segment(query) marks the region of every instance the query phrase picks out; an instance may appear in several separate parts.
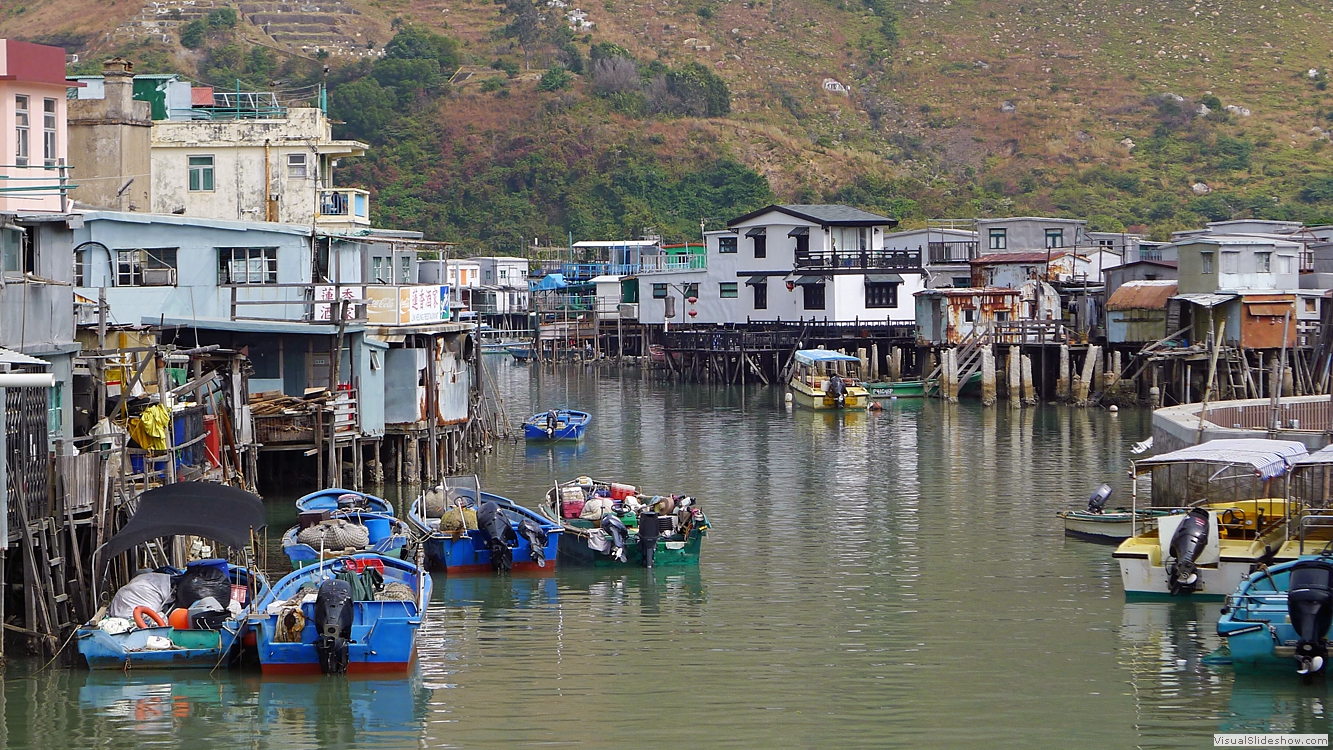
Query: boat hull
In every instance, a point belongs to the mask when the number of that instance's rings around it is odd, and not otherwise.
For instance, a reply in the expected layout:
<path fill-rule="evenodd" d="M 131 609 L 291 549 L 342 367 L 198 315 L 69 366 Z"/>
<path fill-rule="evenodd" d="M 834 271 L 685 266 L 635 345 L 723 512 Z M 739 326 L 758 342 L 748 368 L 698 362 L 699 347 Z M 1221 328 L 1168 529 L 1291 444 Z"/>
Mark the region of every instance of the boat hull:
<path fill-rule="evenodd" d="M 347 494 L 359 495 L 364 498 L 367 508 L 372 511 L 394 515 L 392 503 L 379 497 L 362 492 L 339 488 L 330 488 L 308 494 L 298 499 L 295 504 L 299 512 L 322 510 L 333 511 L 338 510 L 337 500 L 341 496 Z"/>
<path fill-rule="evenodd" d="M 513 548 L 511 571 L 537 575 L 554 575 L 563 528 L 538 513 L 523 507 L 504 497 L 482 492 L 481 502 L 496 502 L 505 511 L 518 540 L 517 546 Z M 491 574 L 496 572 L 492 562 L 489 547 L 478 530 L 472 529 L 465 532 L 432 531 L 423 544 L 425 562 L 429 568 L 455 575 L 466 574 Z M 517 533 L 521 517 L 528 517 L 537 522 L 547 533 L 547 540 L 543 549 L 545 566 L 538 565 L 532 556 L 532 546 L 527 538 Z M 435 529 L 437 521 L 425 517 L 421 499 L 409 508 L 409 518 L 421 528 Z M 466 494 L 471 499 L 472 491 L 467 489 Z"/>
<path fill-rule="evenodd" d="M 280 613 L 276 610 L 306 582 L 319 580 L 350 560 L 384 566 L 384 581 L 404 583 L 412 587 L 418 597 L 413 601 L 356 601 L 353 605 L 353 620 L 348 647 L 349 654 L 348 673 L 401 673 L 409 670 L 416 653 L 416 637 L 425 615 L 425 607 L 432 589 L 432 577 L 411 563 L 374 554 L 359 554 L 352 557 L 313 565 L 290 574 L 272 588 L 253 617 L 259 660 L 264 674 L 317 674 L 321 671 L 315 643 L 318 635 L 314 623 L 314 601 L 302 602 L 300 606 L 305 622 L 297 640 L 284 642 L 279 631 Z"/>
<path fill-rule="evenodd" d="M 1230 598 L 1217 625 L 1217 634 L 1226 641 L 1233 666 L 1239 669 L 1275 669 L 1294 670 L 1297 665 L 1294 657 L 1299 635 L 1289 621 L 1287 598 L 1289 586 L 1290 561 L 1250 575 Z M 1333 625 L 1324 636 L 1333 639 Z M 1316 556 L 1304 556 L 1302 560 L 1313 560 Z"/>
<path fill-rule="evenodd" d="M 558 409 L 559 420 L 556 427 L 548 433 L 547 426 L 547 413 L 541 413 L 530 416 L 524 423 L 525 439 L 531 442 L 577 441 L 582 439 L 591 420 L 591 414 L 574 410 Z"/>
<path fill-rule="evenodd" d="M 814 388 L 802 382 L 795 380 L 790 384 L 790 391 L 793 396 L 793 401 L 800 406 L 816 410 L 863 410 L 868 408 L 870 401 L 870 393 L 864 388 L 860 386 L 853 386 L 848 388 L 845 396 L 843 405 L 839 406 L 833 396 L 826 395 L 822 389 Z"/>
<path fill-rule="evenodd" d="M 559 550 L 561 563 L 585 567 L 612 568 L 644 568 L 643 554 L 638 543 L 638 535 L 632 529 L 626 544 L 626 561 L 620 562 L 609 555 L 589 548 L 585 537 L 572 533 L 562 533 Z M 667 567 L 697 566 L 700 558 L 702 542 L 707 530 L 697 530 L 684 542 L 669 542 L 659 539 L 654 556 L 654 567 Z"/>
<path fill-rule="evenodd" d="M 1131 511 L 1119 512 L 1115 511 L 1095 514 L 1084 511 L 1066 511 L 1056 514 L 1063 519 L 1066 534 L 1072 537 L 1095 542 L 1111 544 L 1120 542 L 1131 537 L 1134 533 L 1145 531 L 1145 524 L 1153 524 L 1155 529 L 1156 518 L 1165 513 L 1140 510 L 1136 524 Z"/>
<path fill-rule="evenodd" d="M 137 629 L 124 634 L 111 635 L 98 628 L 85 626 L 77 632 L 78 650 L 91 669 L 186 669 L 199 668 L 210 669 L 230 661 L 236 656 L 236 644 L 245 625 L 239 620 L 229 620 L 221 630 L 176 630 L 170 627 L 160 627 Z M 146 650 L 145 645 L 149 635 L 170 639 L 177 648 L 162 650 Z"/>

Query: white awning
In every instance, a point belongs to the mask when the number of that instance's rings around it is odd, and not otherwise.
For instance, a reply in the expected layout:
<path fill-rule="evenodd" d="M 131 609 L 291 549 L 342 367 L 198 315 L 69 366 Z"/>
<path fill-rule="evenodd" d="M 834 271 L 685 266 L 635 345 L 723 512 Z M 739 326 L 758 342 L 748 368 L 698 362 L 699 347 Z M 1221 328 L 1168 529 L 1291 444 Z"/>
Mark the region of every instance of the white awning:
<path fill-rule="evenodd" d="M 1306 446 L 1302 442 L 1248 438 L 1216 440 L 1140 460 L 1134 463 L 1136 471 L 1183 463 L 1205 463 L 1222 464 L 1251 467 L 1259 478 L 1266 480 L 1286 473 L 1295 462 L 1308 454 Z"/>

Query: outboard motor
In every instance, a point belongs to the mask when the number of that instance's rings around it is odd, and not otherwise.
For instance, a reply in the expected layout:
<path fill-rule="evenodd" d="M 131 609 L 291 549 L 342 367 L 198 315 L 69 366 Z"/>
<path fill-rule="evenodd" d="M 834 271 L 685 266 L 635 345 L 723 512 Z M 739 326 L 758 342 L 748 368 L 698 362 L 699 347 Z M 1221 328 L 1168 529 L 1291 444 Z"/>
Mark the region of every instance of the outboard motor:
<path fill-rule="evenodd" d="M 1112 493 L 1112 489 L 1109 484 L 1102 483 L 1094 492 L 1088 501 L 1087 509 L 1088 513 L 1099 514 L 1103 512 L 1105 505 Z"/>
<path fill-rule="evenodd" d="M 540 566 L 544 568 L 546 563 L 545 552 L 545 547 L 548 541 L 548 532 L 534 519 L 525 516 L 519 523 L 518 534 L 529 542 L 531 558 Z"/>
<path fill-rule="evenodd" d="M 644 567 L 653 569 L 657 542 L 660 536 L 660 530 L 658 522 L 658 513 L 646 511 L 640 514 L 638 518 L 638 542 L 642 556 Z"/>
<path fill-rule="evenodd" d="M 1177 528 L 1170 542 L 1169 549 L 1174 562 L 1168 566 L 1168 585 L 1171 596 L 1181 593 L 1192 593 L 1196 588 L 1199 577 L 1196 565 L 1196 560 L 1208 543 L 1209 529 L 1209 516 L 1206 510 L 1195 508 L 1186 515 Z"/>
<path fill-rule="evenodd" d="M 325 674 L 341 674 L 347 671 L 349 660 L 349 647 L 354 611 L 353 597 L 350 585 L 345 581 L 338 579 L 331 579 L 320 583 L 315 604 L 314 619 L 317 635 L 315 646 L 319 659 L 321 671 Z"/>
<path fill-rule="evenodd" d="M 555 430 L 557 429 L 559 420 L 559 414 L 557 410 L 553 409 L 548 411 L 546 418 L 546 427 L 545 429 L 548 437 L 552 436 Z"/>
<path fill-rule="evenodd" d="M 625 551 L 628 536 L 628 532 L 623 522 L 612 514 L 606 514 L 601 521 L 601 529 L 610 536 L 612 544 L 611 556 L 617 561 L 622 563 L 626 561 L 626 555 Z"/>
<path fill-rule="evenodd" d="M 838 374 L 833 374 L 829 376 L 828 385 L 826 393 L 833 396 L 837 405 L 841 408 L 845 403 L 847 389 L 843 380 Z"/>
<path fill-rule="evenodd" d="M 477 514 L 478 528 L 488 546 L 493 569 L 498 572 L 509 572 L 512 568 L 512 548 L 517 545 L 517 537 L 506 515 L 497 503 L 491 501 L 483 503 Z"/>
<path fill-rule="evenodd" d="M 1289 571 L 1288 608 L 1290 622 L 1297 634 L 1298 640 L 1294 656 L 1298 664 L 1297 672 L 1302 675 L 1316 673 L 1322 669 L 1328 658 L 1328 644 L 1327 633 L 1333 621 L 1333 563 L 1321 559 L 1297 562 Z"/>

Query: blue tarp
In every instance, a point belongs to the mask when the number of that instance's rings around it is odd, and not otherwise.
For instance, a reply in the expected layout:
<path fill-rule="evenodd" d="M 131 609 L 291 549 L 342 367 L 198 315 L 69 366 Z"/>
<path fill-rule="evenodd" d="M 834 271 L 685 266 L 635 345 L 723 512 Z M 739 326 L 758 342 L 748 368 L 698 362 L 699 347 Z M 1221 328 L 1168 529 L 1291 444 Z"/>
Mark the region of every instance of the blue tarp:
<path fill-rule="evenodd" d="M 836 351 L 817 349 L 811 350 L 800 350 L 796 352 L 795 357 L 798 362 L 805 364 L 814 364 L 820 362 L 834 362 L 838 361 L 855 362 L 859 362 L 858 358 L 853 356 L 842 354 Z"/>
<path fill-rule="evenodd" d="M 551 273 L 542 278 L 539 282 L 530 285 L 533 291 L 548 291 L 562 289 L 566 288 L 568 285 L 563 275 L 559 273 Z"/>

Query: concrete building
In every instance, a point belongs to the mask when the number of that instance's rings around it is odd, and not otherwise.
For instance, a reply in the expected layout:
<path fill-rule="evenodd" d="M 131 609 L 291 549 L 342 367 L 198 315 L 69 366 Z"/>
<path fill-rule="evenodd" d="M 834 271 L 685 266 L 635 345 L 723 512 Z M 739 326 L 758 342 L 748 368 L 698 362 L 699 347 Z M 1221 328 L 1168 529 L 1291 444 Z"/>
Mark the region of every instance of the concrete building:
<path fill-rule="evenodd" d="M 0 155 L 0 176 L 6 187 L 0 193 L 0 212 L 64 211 L 67 207 L 64 187 L 68 177 L 68 145 L 66 137 L 67 108 L 64 52 L 61 48 L 0 38 Z"/>
<path fill-rule="evenodd" d="M 104 63 L 104 75 L 93 80 L 97 96 L 85 95 L 91 86 L 76 90 L 80 97 L 69 100 L 69 145 L 78 165 L 74 176 L 77 186 L 70 195 L 79 205 L 122 211 L 149 211 L 151 207 L 151 135 L 153 122 L 150 102 L 134 100 L 134 79 L 131 62 L 115 58 Z"/>
<path fill-rule="evenodd" d="M 288 223 L 335 231 L 363 230 L 370 227 L 369 193 L 362 189 L 334 186 L 334 170 L 338 159 L 363 155 L 368 145 L 357 141 L 333 139 L 326 112 L 305 100 L 285 101 L 275 93 L 222 91 L 181 80 L 176 76 L 134 76 L 130 83 L 132 100 L 149 103 L 150 176 L 128 172 L 142 168 L 137 156 L 143 147 L 142 109 L 124 102 L 123 76 L 128 72 L 122 60 L 107 61 L 103 75 L 78 78 L 78 126 L 85 132 L 70 159 L 80 177 L 97 182 L 87 193 L 90 205 L 127 210 L 132 202 L 137 210 L 224 220 Z M 122 138 L 119 158 L 105 144 L 116 137 Z M 135 178 L 129 201 L 119 191 L 131 177 Z M 116 187 L 99 187 L 103 181 Z"/>
<path fill-rule="evenodd" d="M 908 322 L 915 316 L 912 294 L 926 287 L 920 251 L 888 248 L 884 243 L 885 234 L 898 223 L 893 219 L 841 205 L 774 205 L 732 220 L 727 231 L 705 232 L 705 252 L 700 261 L 690 260 L 689 267 L 661 273 L 638 274 L 637 300 L 638 304 L 639 322 L 655 326 L 666 322 L 719 323 L 774 320 L 810 320 L 884 322 Z"/>

